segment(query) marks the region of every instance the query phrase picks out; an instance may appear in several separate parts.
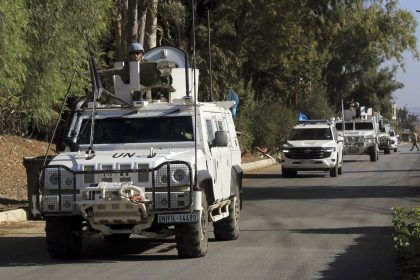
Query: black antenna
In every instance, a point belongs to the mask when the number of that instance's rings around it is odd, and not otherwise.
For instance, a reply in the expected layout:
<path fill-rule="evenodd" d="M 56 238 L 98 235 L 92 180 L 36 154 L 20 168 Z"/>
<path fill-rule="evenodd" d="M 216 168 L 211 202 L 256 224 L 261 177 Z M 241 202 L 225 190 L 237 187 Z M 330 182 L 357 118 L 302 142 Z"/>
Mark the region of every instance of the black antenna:
<path fill-rule="evenodd" d="M 209 65 L 210 83 L 210 101 L 214 101 L 213 95 L 212 76 L 212 62 L 211 43 L 211 39 L 210 20 L 210 9 L 208 8 L 207 12 L 208 30 L 208 42 L 209 60 Z"/>
<path fill-rule="evenodd" d="M 76 74 L 76 70 L 74 70 L 73 74 L 66 92 L 65 98 L 62 105 L 59 116 L 54 129 L 50 142 L 49 142 L 42 166 L 44 167 L 46 164 L 47 159 L 50 148 L 53 140 L 55 136 L 56 132 L 58 128 L 59 122 L 61 121 L 61 117 L 64 111 L 65 106 L 69 95 L 72 84 Z"/>
<path fill-rule="evenodd" d="M 196 70 L 195 43 L 195 11 L 196 7 L 194 4 L 194 0 L 191 0 L 192 4 L 192 14 L 193 36 L 193 57 L 192 61 L 193 73 L 193 89 L 194 97 L 193 95 L 194 101 L 194 113 L 195 135 L 194 140 L 195 160 L 195 188 L 197 188 L 198 170 L 198 165 L 197 160 L 198 156 L 197 147 L 197 102 L 196 81 Z"/>
<path fill-rule="evenodd" d="M 85 39 L 88 56 L 89 66 L 91 77 L 93 96 L 93 106 L 91 122 L 90 145 L 87 152 L 88 158 L 92 158 L 93 154 L 95 153 L 93 149 L 94 133 L 95 126 L 96 106 L 97 101 L 100 97 L 103 91 L 104 90 L 100 79 L 95 60 L 92 54 L 87 34 L 85 31 Z"/>

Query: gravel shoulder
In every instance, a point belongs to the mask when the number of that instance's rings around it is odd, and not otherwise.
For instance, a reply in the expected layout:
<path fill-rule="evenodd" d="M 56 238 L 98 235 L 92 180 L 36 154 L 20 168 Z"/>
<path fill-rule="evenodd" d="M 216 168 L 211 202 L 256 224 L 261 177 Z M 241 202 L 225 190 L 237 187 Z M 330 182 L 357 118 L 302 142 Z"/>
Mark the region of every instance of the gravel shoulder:
<path fill-rule="evenodd" d="M 15 136 L 0 136 L 0 212 L 10 210 L 27 207 L 28 206 L 27 197 L 27 193 L 26 170 L 23 164 L 23 158 L 41 156 L 46 154 L 48 143 L 32 139 Z M 52 151 L 49 153 L 54 153 L 55 146 L 52 146 Z"/>

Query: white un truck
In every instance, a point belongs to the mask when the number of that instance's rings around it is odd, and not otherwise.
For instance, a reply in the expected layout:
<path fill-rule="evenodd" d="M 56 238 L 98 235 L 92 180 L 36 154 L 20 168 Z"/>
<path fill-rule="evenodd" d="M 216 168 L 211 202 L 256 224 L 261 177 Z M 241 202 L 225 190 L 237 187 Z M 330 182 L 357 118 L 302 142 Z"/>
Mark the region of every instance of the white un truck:
<path fill-rule="evenodd" d="M 102 89 L 93 59 L 91 57 L 91 72 L 95 90 L 93 96 L 81 99 L 73 109 L 64 136 L 64 150 L 39 171 L 39 194 L 34 199 L 33 214 L 41 214 L 46 222 L 46 237 L 49 254 L 54 258 L 74 257 L 80 254 L 84 238 L 98 237 L 110 241 L 123 241 L 131 236 L 164 237 L 174 235 L 179 257 L 200 257 L 206 255 L 209 235 L 209 222 L 213 222 L 215 240 L 233 240 L 238 238 L 239 231 L 242 185 L 242 174 L 240 149 L 230 109 L 232 102 L 196 103 L 193 86 L 198 80 L 198 72 L 192 69 L 184 52 L 174 47 L 157 47 L 146 53 L 143 62 L 130 62 L 130 82 L 124 85 L 119 75 L 113 75 L 115 93 L 107 93 Z"/>
<path fill-rule="evenodd" d="M 344 155 L 369 155 L 371 163 L 377 161 L 379 157 L 379 142 L 378 137 L 379 129 L 379 125 L 375 117 L 372 112 L 372 107 L 366 110 L 365 107 L 360 107 L 360 112 L 358 108 L 352 108 L 344 111 L 344 121 L 342 120 L 336 122 L 336 127 L 339 134 L 344 137 Z"/>

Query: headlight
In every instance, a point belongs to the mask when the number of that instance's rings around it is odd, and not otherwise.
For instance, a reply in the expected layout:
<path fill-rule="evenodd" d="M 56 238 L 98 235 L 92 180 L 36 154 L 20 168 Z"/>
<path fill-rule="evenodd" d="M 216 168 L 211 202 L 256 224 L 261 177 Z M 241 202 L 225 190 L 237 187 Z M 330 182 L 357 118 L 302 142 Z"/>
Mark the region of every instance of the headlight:
<path fill-rule="evenodd" d="M 328 147 L 324 148 L 325 150 L 325 152 L 335 152 L 336 150 L 336 148 L 334 147 Z"/>
<path fill-rule="evenodd" d="M 159 185 L 162 186 L 166 186 L 168 183 L 168 178 L 170 186 L 189 185 L 190 183 L 190 175 L 189 170 L 186 165 L 178 164 L 171 164 L 173 165 L 164 166 L 158 170 L 156 174 L 156 178 L 155 182 Z"/>
<path fill-rule="evenodd" d="M 373 138 L 375 137 L 369 136 L 368 136 L 364 138 L 364 141 L 368 143 L 373 143 L 375 139 Z"/>
<path fill-rule="evenodd" d="M 54 186 L 58 185 L 58 173 L 54 173 L 49 176 L 49 180 L 50 184 Z"/>
<path fill-rule="evenodd" d="M 187 177 L 187 173 L 186 170 L 182 169 L 176 169 L 173 174 L 173 178 L 176 182 L 180 183 L 184 182 Z"/>
<path fill-rule="evenodd" d="M 69 171 L 63 168 L 59 167 L 53 167 L 55 168 L 50 167 L 52 168 L 45 168 L 43 172 L 43 181 L 44 189 L 73 189 L 74 182 L 73 178 L 73 174 Z"/>

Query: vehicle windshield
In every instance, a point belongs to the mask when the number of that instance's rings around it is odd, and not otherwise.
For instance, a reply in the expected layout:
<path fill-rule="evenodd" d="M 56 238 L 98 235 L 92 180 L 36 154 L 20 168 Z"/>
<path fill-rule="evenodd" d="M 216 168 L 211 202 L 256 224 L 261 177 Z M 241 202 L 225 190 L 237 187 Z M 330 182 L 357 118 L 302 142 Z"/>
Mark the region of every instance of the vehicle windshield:
<path fill-rule="evenodd" d="M 300 129 L 296 128 L 298 129 L 293 129 L 289 137 L 289 140 L 331 140 L 333 139 L 331 131 L 329 128 L 310 128 Z"/>
<path fill-rule="evenodd" d="M 167 142 L 171 142 L 194 141 L 192 116 L 183 116 L 179 117 L 142 118 L 115 118 L 95 119 L 94 144 L 111 144 L 134 143 Z M 90 140 L 91 120 L 85 118 L 82 122 L 77 144 L 89 144 Z"/>
<path fill-rule="evenodd" d="M 344 129 L 347 130 L 353 130 L 353 122 L 345 122 L 345 126 Z M 336 128 L 339 132 L 340 131 L 344 128 L 342 128 L 342 123 L 336 123 Z"/>
<path fill-rule="evenodd" d="M 355 130 L 373 130 L 373 123 L 369 122 L 355 122 Z"/>

